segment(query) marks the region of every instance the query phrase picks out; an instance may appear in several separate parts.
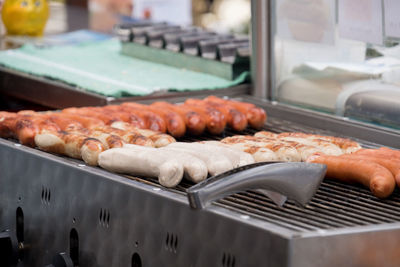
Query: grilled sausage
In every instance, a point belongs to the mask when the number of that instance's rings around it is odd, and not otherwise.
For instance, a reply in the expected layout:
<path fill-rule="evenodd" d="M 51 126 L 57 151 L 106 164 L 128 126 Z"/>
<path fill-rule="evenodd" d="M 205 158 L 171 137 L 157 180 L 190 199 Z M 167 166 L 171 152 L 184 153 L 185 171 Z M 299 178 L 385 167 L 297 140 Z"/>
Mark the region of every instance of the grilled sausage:
<path fill-rule="evenodd" d="M 298 137 L 288 136 L 283 136 L 279 138 L 279 140 L 284 141 L 290 141 L 305 145 L 305 146 L 309 146 L 317 148 L 319 151 L 327 155 L 342 155 L 343 153 L 342 149 L 334 144 L 330 142 L 320 139 L 311 139 Z"/>
<path fill-rule="evenodd" d="M 201 115 L 194 111 L 184 106 L 180 105 L 174 105 L 167 102 L 156 102 L 151 105 L 160 108 L 168 109 L 175 112 L 180 115 L 183 119 L 185 123 L 188 132 L 191 134 L 195 135 L 199 135 L 203 133 L 206 127 L 206 121 Z"/>
<path fill-rule="evenodd" d="M 287 145 L 284 143 L 278 141 L 280 140 L 273 139 L 263 138 L 251 136 L 231 136 L 233 137 L 228 137 L 220 141 L 223 143 L 230 146 L 235 147 L 241 150 L 249 153 L 253 155 L 254 159 L 258 162 L 273 161 L 285 161 L 294 162 L 301 161 L 301 156 L 299 152 L 293 147 Z"/>
<path fill-rule="evenodd" d="M 394 156 L 392 157 L 400 158 L 400 151 L 398 150 L 391 149 L 387 147 L 382 147 L 378 149 L 381 151 L 383 151 L 389 155 Z"/>
<path fill-rule="evenodd" d="M 58 115 L 64 117 L 62 118 L 67 118 L 74 121 L 78 122 L 86 128 L 89 129 L 94 128 L 92 127 L 104 126 L 105 124 L 104 122 L 97 118 L 91 117 L 86 116 L 72 113 L 70 113 L 65 112 Z"/>
<path fill-rule="evenodd" d="M 255 137 L 262 137 L 273 138 L 277 139 L 278 138 L 278 134 L 272 132 L 266 131 L 260 131 L 254 134 Z"/>
<path fill-rule="evenodd" d="M 177 113 L 173 111 L 163 109 L 153 106 L 149 106 L 130 102 L 132 103 L 124 103 L 123 105 L 152 112 L 158 115 L 163 118 L 167 126 L 167 129 L 170 134 L 175 137 L 180 137 L 184 135 L 186 131 L 186 128 L 185 123 L 181 116 Z"/>
<path fill-rule="evenodd" d="M 175 151 L 170 149 L 166 147 L 160 148 L 149 148 L 158 151 L 162 151 L 162 153 L 170 158 L 174 158 L 181 163 L 184 169 L 184 176 L 186 179 L 196 183 L 200 182 L 206 179 L 208 174 L 208 170 L 205 162 L 196 157 L 184 152 Z M 129 148 L 135 150 L 146 149 L 150 149 L 146 147 L 141 147 L 136 145 L 132 145 L 126 144 L 123 148 Z"/>
<path fill-rule="evenodd" d="M 326 136 L 296 132 L 289 132 L 285 133 L 278 134 L 278 138 L 287 137 L 295 137 L 302 138 L 310 140 L 312 140 L 315 142 L 319 142 L 323 141 L 328 142 L 337 146 L 341 149 L 342 149 L 343 153 L 352 153 L 360 149 L 361 149 L 361 145 L 356 142 L 349 139 L 330 136 Z"/>
<path fill-rule="evenodd" d="M 18 116 L 16 113 L 4 112 L 0 112 L 0 137 L 6 138 L 15 137 L 16 137 L 14 132 L 13 131 L 14 126 L 15 128 L 15 123 Z"/>
<path fill-rule="evenodd" d="M 204 99 L 206 101 L 223 104 L 231 106 L 236 109 L 240 112 L 246 115 L 247 120 L 250 126 L 256 129 L 261 129 L 264 124 L 267 118 L 267 116 L 264 110 L 250 103 L 247 103 L 231 100 L 222 99 L 215 96 L 210 96 Z"/>
<path fill-rule="evenodd" d="M 225 129 L 227 123 L 226 120 L 225 116 L 220 112 L 214 108 L 208 106 L 190 105 L 186 103 L 182 105 L 182 108 L 188 109 L 193 111 L 200 115 L 206 123 L 206 129 L 207 129 L 209 133 L 218 135 L 222 133 Z"/>
<path fill-rule="evenodd" d="M 33 147 L 35 146 L 34 138 L 41 130 L 56 131 L 60 130 L 58 126 L 45 118 L 44 116 L 34 115 L 35 116 L 29 115 L 23 115 L 17 117 L 13 126 L 13 129 L 11 129 L 19 140 L 21 144 Z"/>
<path fill-rule="evenodd" d="M 370 188 L 371 192 L 378 198 L 386 198 L 392 193 L 395 187 L 395 181 L 391 172 L 386 168 L 379 164 L 369 160 L 357 159 L 351 159 L 339 156 L 313 155 L 307 160 L 308 162 L 319 163 L 327 165 L 327 177 L 339 180 L 345 182 L 356 183 L 360 183 Z"/>
<path fill-rule="evenodd" d="M 377 157 L 391 158 L 400 159 L 400 151 L 384 147 L 382 147 L 378 149 L 361 149 L 355 152 L 355 154 L 364 155 L 368 155 L 372 156 Z"/>
<path fill-rule="evenodd" d="M 180 183 L 183 177 L 183 166 L 177 160 L 167 156 L 160 151 L 154 150 L 134 150 L 126 148 L 116 148 L 105 151 L 99 155 L 99 165 L 105 169 L 115 172 L 123 173 L 147 177 L 157 177 L 160 184 L 167 187 L 173 187 Z"/>
<path fill-rule="evenodd" d="M 132 103 L 123 103 L 121 106 L 123 110 L 131 113 L 136 115 L 140 117 L 144 120 L 146 127 L 144 128 L 164 133 L 168 130 L 167 129 L 166 123 L 162 117 L 155 113 L 147 110 L 143 110 L 143 109 L 133 105 L 129 105 Z"/>
<path fill-rule="evenodd" d="M 101 111 L 99 108 L 91 107 L 83 107 L 81 108 L 67 108 L 63 110 L 62 109 L 62 113 L 66 113 L 71 114 L 80 115 L 84 116 L 98 119 L 102 121 L 107 125 L 109 125 L 114 122 L 120 120 L 116 117 Z"/>
<path fill-rule="evenodd" d="M 124 142 L 121 137 L 120 137 L 117 135 L 109 133 L 102 131 L 94 130 L 90 130 L 86 135 L 91 138 L 94 138 L 100 141 L 104 145 L 105 149 L 116 148 L 123 147 L 124 143 Z"/>
<path fill-rule="evenodd" d="M 77 121 L 64 116 L 62 115 L 64 114 L 55 113 L 53 114 L 48 114 L 46 117 L 48 120 L 54 123 L 63 131 L 85 131 L 86 129 L 81 123 Z"/>
<path fill-rule="evenodd" d="M 121 122 L 116 122 L 111 125 L 112 127 L 130 132 L 139 134 L 148 138 L 153 142 L 155 147 L 162 147 L 167 145 L 176 141 L 172 136 L 165 134 L 153 131 L 152 130 L 140 129 L 131 126 L 131 125 Z"/>
<path fill-rule="evenodd" d="M 354 159 L 358 159 L 371 161 L 379 164 L 383 166 L 389 170 L 392 174 L 394 177 L 398 187 L 400 187 L 400 159 L 385 157 L 374 156 L 358 154 L 348 154 L 340 156 L 344 158 Z"/>
<path fill-rule="evenodd" d="M 223 148 L 221 152 L 229 154 L 229 156 L 233 162 L 234 166 L 234 167 L 238 167 L 250 164 L 255 163 L 255 161 L 253 157 L 248 153 L 240 150 L 234 149 L 223 143 L 219 141 L 201 141 L 197 143 L 204 144 L 214 146 L 222 147 Z M 220 148 L 217 149 L 220 150 Z"/>
<path fill-rule="evenodd" d="M 245 129 L 247 126 L 247 120 L 246 115 L 242 113 L 235 108 L 229 105 L 205 100 L 205 101 L 197 99 L 189 99 L 184 103 L 191 105 L 204 105 L 209 106 L 212 108 L 214 108 L 220 112 L 225 116 L 228 126 L 237 131 L 241 131 Z"/>
<path fill-rule="evenodd" d="M 99 126 L 101 127 L 97 127 L 90 129 L 92 130 L 110 134 L 120 137 L 123 141 L 129 144 L 134 144 L 142 146 L 154 147 L 154 145 L 153 141 L 149 138 L 139 133 L 135 127 L 133 131 L 129 131 L 123 130 L 109 126 Z"/>
<path fill-rule="evenodd" d="M 73 133 L 48 131 L 44 130 L 35 136 L 35 143 L 38 148 L 45 151 L 68 156 L 73 158 L 82 159 L 88 164 L 91 165 L 96 166 L 97 164 L 99 154 L 106 149 L 102 143 L 98 140 L 84 135 Z"/>
<path fill-rule="evenodd" d="M 110 113 L 121 121 L 126 122 L 137 128 L 145 129 L 146 127 L 146 123 L 145 118 L 127 110 L 123 107 L 119 105 L 110 105 L 102 107 L 102 111 Z"/>

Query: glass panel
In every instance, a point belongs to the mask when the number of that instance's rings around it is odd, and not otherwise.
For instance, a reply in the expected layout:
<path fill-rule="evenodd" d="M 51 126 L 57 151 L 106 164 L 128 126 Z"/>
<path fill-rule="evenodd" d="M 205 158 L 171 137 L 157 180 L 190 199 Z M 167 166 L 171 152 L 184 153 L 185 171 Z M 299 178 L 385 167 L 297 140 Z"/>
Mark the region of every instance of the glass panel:
<path fill-rule="evenodd" d="M 320 111 L 370 122 L 400 129 L 400 48 L 399 44 L 400 30 L 400 0 L 275 0 L 272 8 L 273 28 L 273 89 L 273 99 L 278 101 L 292 104 Z"/>

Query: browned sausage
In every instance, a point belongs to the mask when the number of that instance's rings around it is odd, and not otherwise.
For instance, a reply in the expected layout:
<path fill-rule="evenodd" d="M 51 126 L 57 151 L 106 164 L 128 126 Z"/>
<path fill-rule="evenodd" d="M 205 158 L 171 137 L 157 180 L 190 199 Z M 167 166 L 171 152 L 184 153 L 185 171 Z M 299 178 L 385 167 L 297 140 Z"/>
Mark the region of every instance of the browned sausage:
<path fill-rule="evenodd" d="M 105 150 L 104 144 L 97 139 L 89 137 L 86 135 L 75 133 L 59 131 L 59 132 L 44 131 L 35 135 L 35 142 L 37 146 L 41 149 L 45 151 L 64 155 L 75 158 L 82 159 L 89 165 L 97 165 L 98 159 L 99 154 Z"/>
<path fill-rule="evenodd" d="M 92 128 L 92 130 L 110 134 L 118 136 L 127 143 L 130 144 L 134 144 L 144 146 L 148 146 L 153 147 L 154 145 L 153 141 L 149 138 L 139 133 L 137 128 L 133 128 L 131 131 L 123 130 L 109 126 L 100 126 L 102 127 L 98 127 Z"/>
<path fill-rule="evenodd" d="M 280 134 L 279 133 L 278 138 L 283 137 L 297 137 L 315 140 L 324 140 L 330 142 L 335 145 L 336 145 L 342 149 L 345 153 L 352 153 L 360 149 L 362 149 L 361 148 L 360 144 L 356 142 L 349 139 L 331 136 L 326 136 L 313 134 L 309 134 L 298 132 L 285 132 Z"/>
<path fill-rule="evenodd" d="M 385 149 L 379 148 L 381 149 L 361 149 L 355 152 L 354 154 L 361 155 L 373 156 L 378 157 L 389 158 L 393 158 L 400 159 L 400 155 L 397 154 L 395 150 L 389 149 Z"/>
<path fill-rule="evenodd" d="M 203 133 L 206 127 L 206 122 L 202 116 L 194 111 L 184 106 L 171 104 L 167 102 L 156 102 L 150 105 L 153 106 L 160 108 L 167 109 L 176 113 L 179 114 L 184 121 L 187 129 L 189 133 L 195 135 L 199 135 Z"/>
<path fill-rule="evenodd" d="M 247 120 L 246 115 L 230 105 L 225 104 L 212 101 L 203 100 L 195 99 L 190 99 L 185 103 L 189 104 L 200 105 L 208 105 L 224 114 L 224 115 L 227 120 L 227 124 L 233 129 L 237 131 L 241 131 L 245 129 L 247 126 Z"/>
<path fill-rule="evenodd" d="M 137 115 L 144 119 L 146 126 L 145 128 L 148 129 L 164 133 L 168 130 L 167 129 L 166 123 L 162 117 L 155 113 L 150 111 L 141 109 L 136 106 L 130 105 L 130 103 L 124 103 L 122 104 L 123 110 L 124 110 Z"/>
<path fill-rule="evenodd" d="M 387 157 L 373 156 L 369 155 L 355 154 L 348 154 L 346 155 L 345 155 L 340 156 L 344 158 L 357 159 L 368 160 L 379 164 L 383 166 L 388 169 L 392 173 L 394 177 L 398 187 L 400 187 L 400 159 L 393 158 Z"/>
<path fill-rule="evenodd" d="M 122 105 L 127 105 L 127 106 L 152 112 L 163 118 L 167 126 L 167 129 L 170 134 L 175 137 L 180 137 L 184 135 L 186 131 L 186 128 L 185 123 L 181 116 L 175 112 L 158 108 L 153 106 L 149 106 L 141 104 L 135 103 L 125 103 Z"/>
<path fill-rule="evenodd" d="M 155 147 L 161 147 L 169 145 L 171 143 L 176 142 L 176 140 L 171 136 L 170 135 L 154 131 L 145 129 L 139 129 L 131 126 L 131 125 L 121 122 L 117 122 L 112 124 L 112 127 L 130 132 L 139 134 L 144 136 L 148 138 L 153 142 Z M 147 145 L 142 144 L 145 146 Z"/>
<path fill-rule="evenodd" d="M 16 137 L 15 134 L 12 129 L 14 127 L 17 116 L 17 114 L 16 113 L 6 112 L 0 112 L 0 137 L 6 138 L 15 137 Z"/>
<path fill-rule="evenodd" d="M 381 165 L 370 160 L 357 159 L 353 159 L 337 156 L 314 155 L 308 158 L 307 162 L 319 163 L 327 165 L 327 177 L 350 183 L 360 183 L 370 188 L 371 192 L 378 198 L 386 198 L 392 193 L 396 185 L 395 180 L 391 172 L 386 168 Z"/>
<path fill-rule="evenodd" d="M 204 99 L 207 101 L 229 105 L 233 107 L 239 111 L 244 114 L 246 114 L 247 120 L 250 126 L 256 129 L 258 129 L 262 128 L 267 118 L 267 116 L 265 112 L 262 108 L 259 108 L 254 105 L 250 103 L 241 102 L 237 101 L 229 100 L 222 99 L 215 96 L 210 96 Z"/>
<path fill-rule="evenodd" d="M 43 130 L 52 131 L 58 131 L 61 129 L 57 125 L 48 120 L 44 116 L 36 115 L 20 115 L 16 117 L 14 123 L 10 126 L 11 130 L 16 138 L 18 138 L 21 144 L 33 147 L 35 146 L 34 137 L 35 139 L 36 134 Z"/>
<path fill-rule="evenodd" d="M 225 117 L 223 113 L 214 108 L 204 104 L 200 105 L 196 103 L 194 103 L 189 100 L 187 100 L 183 105 L 183 106 L 192 110 L 199 114 L 205 119 L 206 123 L 207 130 L 212 134 L 221 134 L 225 129 L 227 122 Z"/>
<path fill-rule="evenodd" d="M 54 123 L 63 131 L 82 131 L 86 128 L 79 122 L 70 118 L 66 117 L 62 114 L 56 113 L 52 114 L 49 114 L 46 116 L 48 120 L 49 120 Z"/>
<path fill-rule="evenodd" d="M 124 107 L 117 105 L 108 105 L 110 106 L 105 106 L 101 108 L 104 112 L 107 112 L 111 114 L 117 118 L 121 121 L 126 122 L 137 128 L 145 129 L 146 128 L 146 124 L 145 119 L 138 115 L 134 113 L 124 110 Z"/>
<path fill-rule="evenodd" d="M 62 117 L 70 119 L 80 123 L 84 127 L 89 129 L 94 127 L 103 126 L 105 125 L 104 122 L 97 118 L 91 117 L 86 116 L 72 113 L 62 113 Z"/>
<path fill-rule="evenodd" d="M 107 125 L 109 125 L 116 121 L 118 121 L 118 118 L 109 114 L 107 114 L 98 109 L 90 107 L 84 107 L 82 108 L 67 108 L 63 110 L 62 109 L 62 113 L 66 113 L 78 115 L 95 118 L 100 120 L 104 122 Z"/>

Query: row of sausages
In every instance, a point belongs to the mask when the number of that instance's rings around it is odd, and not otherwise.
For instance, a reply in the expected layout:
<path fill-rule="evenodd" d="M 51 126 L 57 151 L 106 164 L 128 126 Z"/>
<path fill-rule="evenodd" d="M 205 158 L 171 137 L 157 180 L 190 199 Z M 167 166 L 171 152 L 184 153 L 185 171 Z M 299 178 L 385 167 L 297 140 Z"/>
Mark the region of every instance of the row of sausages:
<path fill-rule="evenodd" d="M 254 158 L 256 162 L 271 161 L 304 161 L 323 164 L 327 165 L 327 178 L 331 178 L 349 183 L 359 183 L 367 186 L 376 197 L 381 198 L 385 198 L 391 195 L 396 186 L 400 187 L 400 151 L 395 150 L 383 147 L 378 149 L 363 149 L 357 142 L 344 138 L 329 136 L 325 136 L 295 132 L 289 132 L 277 134 L 265 131 L 261 131 L 252 136 L 245 136 L 241 135 L 229 137 L 222 139 L 221 143 L 230 147 L 251 154 Z"/>
<path fill-rule="evenodd" d="M 172 136 L 150 130 L 137 128 L 128 123 L 119 121 L 111 126 L 96 118 L 79 115 L 60 112 L 53 112 L 39 113 L 32 111 L 22 111 L 17 113 L 0 112 L 0 137 L 18 139 L 22 144 L 33 147 L 37 147 L 42 150 L 75 158 L 82 159 L 89 165 L 97 165 L 98 155 L 107 149 L 121 147 L 125 144 L 134 144 L 142 146 L 155 147 L 161 147 L 176 141 Z"/>
<path fill-rule="evenodd" d="M 266 131 L 261 131 L 252 136 L 248 136 L 240 135 L 223 138 L 222 143 L 251 154 L 257 162 L 272 161 L 278 161 L 293 162 L 306 161 L 309 156 L 317 153 L 321 153 L 329 155 L 339 155 L 356 151 L 362 148 L 358 143 L 348 139 L 330 136 L 325 136 L 295 132 L 286 132 L 278 134 Z"/>
<path fill-rule="evenodd" d="M 195 183 L 203 181 L 210 175 L 216 175 L 230 170 L 234 168 L 254 163 L 254 160 L 250 154 L 232 149 L 215 143 L 203 142 L 205 143 L 194 143 L 176 142 L 160 148 L 153 148 L 135 145 L 126 144 L 121 148 L 110 149 L 99 154 L 99 166 L 113 172 L 128 174 L 135 176 L 150 177 L 157 178 L 160 184 L 166 187 L 173 187 L 179 184 L 183 178 Z"/>
<path fill-rule="evenodd" d="M 225 129 L 228 126 L 237 131 L 242 131 L 248 126 L 258 129 L 262 127 L 266 120 L 266 114 L 264 110 L 252 104 L 238 101 L 222 99 L 215 96 L 210 96 L 202 100 L 198 99 L 189 99 L 181 104 L 173 104 L 166 102 L 155 102 L 150 105 L 145 105 L 131 102 L 118 105 L 110 105 L 101 107 L 68 108 L 61 111 L 64 113 L 75 114 L 97 118 L 108 124 L 118 121 L 126 122 L 138 128 L 143 128 L 170 134 L 175 137 L 182 137 L 187 132 L 193 135 L 199 135 L 207 131 L 212 134 L 221 134 Z"/>

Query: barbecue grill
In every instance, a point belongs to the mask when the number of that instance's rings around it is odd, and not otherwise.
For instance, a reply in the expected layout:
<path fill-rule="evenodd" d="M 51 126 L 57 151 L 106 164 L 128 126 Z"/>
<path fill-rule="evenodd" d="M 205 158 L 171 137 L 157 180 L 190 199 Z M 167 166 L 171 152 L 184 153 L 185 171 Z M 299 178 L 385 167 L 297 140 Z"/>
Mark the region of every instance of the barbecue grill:
<path fill-rule="evenodd" d="M 2 175 L 0 182 L 1 209 L 0 226 L 10 231 L 2 233 L 1 244 L 2 250 L 9 249 L 19 258 L 21 266 L 88 266 L 221 266 L 225 267 L 244 266 L 382 266 L 398 266 L 400 259 L 399 247 L 400 223 L 400 193 L 398 189 L 386 200 L 378 200 L 366 189 L 360 186 L 325 180 L 309 204 L 303 209 L 290 200 L 280 208 L 265 196 L 255 191 L 245 191 L 221 199 L 203 210 L 192 210 L 189 206 L 185 191 L 194 184 L 185 181 L 173 189 L 162 188 L 155 179 L 119 175 L 94 167 L 86 166 L 82 161 L 61 157 L 23 146 L 12 140 L 0 140 L 0 151 Z M 279 106 L 261 102 L 247 96 L 243 99 L 265 107 L 270 115 L 264 129 L 275 132 L 290 131 L 304 131 L 325 134 L 335 134 L 346 129 L 346 125 L 339 121 L 324 130 L 312 126 L 316 123 L 309 113 L 303 115 L 309 117 L 301 123 L 289 119 L 293 114 L 281 112 Z M 185 137 L 182 141 L 218 139 L 237 133 L 227 129 L 222 136 Z M 72 265 L 56 265 L 54 257 L 71 259 Z M 366 147 L 378 146 L 374 142 L 358 139 Z M 393 137 L 382 131 L 380 135 L 393 142 Z M 359 130 L 366 125 L 358 123 L 350 128 Z M 380 129 L 369 128 L 370 134 Z M 245 134 L 253 134 L 255 130 L 247 130 Z"/>
<path fill-rule="evenodd" d="M 214 266 L 226 267 L 259 266 L 400 266 L 400 192 L 398 188 L 387 200 L 376 199 L 365 187 L 328 180 L 323 181 L 317 192 L 308 205 L 302 208 L 289 199 L 281 208 L 267 197 L 257 191 L 245 191 L 219 199 L 205 209 L 195 210 L 190 208 L 186 191 L 194 184 L 184 181 L 174 189 L 163 188 L 155 179 L 115 174 L 96 167 L 87 166 L 83 161 L 63 157 L 20 145 L 14 140 L 0 139 L 0 230 L 4 230 L 0 235 L 0 266 L 83 266 L 187 266 L 191 267 Z M 212 92 L 255 104 L 266 109 L 269 117 L 264 129 L 273 132 L 296 131 L 353 138 L 369 149 L 383 145 L 399 148 L 400 136 L 397 131 L 269 101 L 272 87 L 271 42 L 271 1 L 253 0 L 253 8 L 253 72 L 254 90 L 251 97 L 247 93 L 247 86 Z M 41 104 L 51 104 L 55 109 L 73 105 L 101 105 L 135 100 L 146 103 L 161 99 L 176 103 L 188 97 L 205 97 L 207 92 L 155 95 L 139 98 L 114 99 L 83 92 L 55 82 L 20 74 L 10 70 L 0 69 L 0 85 L 14 84 L 19 87 L 7 93 L 21 98 L 28 97 Z M 203 135 L 199 137 L 186 136 L 179 141 L 193 141 L 219 139 L 239 133 L 227 129 L 221 136 Z M 241 134 L 255 134 L 250 129 Z"/>

